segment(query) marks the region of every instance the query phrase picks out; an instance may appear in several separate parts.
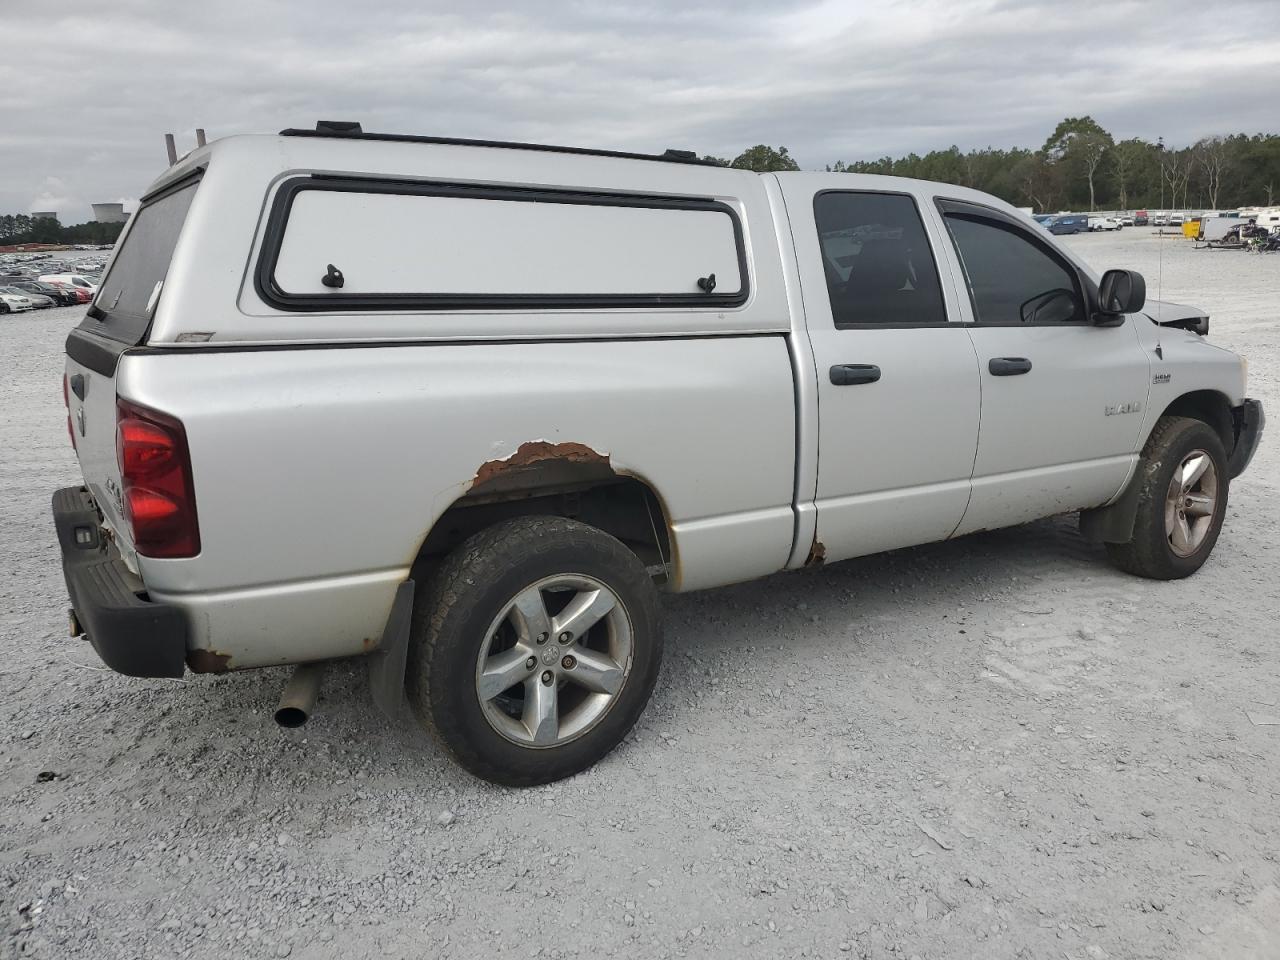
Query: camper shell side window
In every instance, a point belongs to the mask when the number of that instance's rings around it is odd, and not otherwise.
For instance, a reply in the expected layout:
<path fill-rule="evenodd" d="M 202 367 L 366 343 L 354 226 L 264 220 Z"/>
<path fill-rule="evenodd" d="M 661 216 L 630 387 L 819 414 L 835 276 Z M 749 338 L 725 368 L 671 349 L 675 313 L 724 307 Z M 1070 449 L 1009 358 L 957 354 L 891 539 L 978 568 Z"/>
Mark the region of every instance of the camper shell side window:
<path fill-rule="evenodd" d="M 741 306 L 749 297 L 748 273 L 742 224 L 732 205 L 713 199 L 310 176 L 284 182 L 274 199 L 255 276 L 258 294 L 267 304 L 286 311 L 342 311 L 655 308 L 720 309 Z"/>

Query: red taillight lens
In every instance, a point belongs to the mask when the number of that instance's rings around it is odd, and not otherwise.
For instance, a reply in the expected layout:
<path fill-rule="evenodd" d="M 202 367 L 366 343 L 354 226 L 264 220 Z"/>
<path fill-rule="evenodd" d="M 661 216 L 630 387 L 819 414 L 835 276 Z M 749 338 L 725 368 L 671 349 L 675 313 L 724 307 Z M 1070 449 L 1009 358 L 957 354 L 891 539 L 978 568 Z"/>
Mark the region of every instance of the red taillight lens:
<path fill-rule="evenodd" d="M 140 480 L 168 470 L 171 466 L 175 450 L 174 438 L 169 431 L 155 423 L 135 418 L 120 419 L 117 425 L 117 443 L 118 461 L 122 476 Z"/>
<path fill-rule="evenodd" d="M 117 404 L 117 454 L 126 519 L 130 525 L 135 548 L 141 555 L 162 558 L 192 557 L 200 552 L 200 542 L 189 453 L 185 431 L 180 421 L 165 414 L 121 400 Z"/>

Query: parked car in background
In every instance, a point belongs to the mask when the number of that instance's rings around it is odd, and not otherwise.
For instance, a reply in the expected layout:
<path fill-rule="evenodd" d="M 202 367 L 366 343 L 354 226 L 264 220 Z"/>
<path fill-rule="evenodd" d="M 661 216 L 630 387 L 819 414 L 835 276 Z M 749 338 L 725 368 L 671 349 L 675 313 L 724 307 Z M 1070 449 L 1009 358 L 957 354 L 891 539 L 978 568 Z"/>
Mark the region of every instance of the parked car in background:
<path fill-rule="evenodd" d="M 12 283 L 12 285 L 29 294 L 39 294 L 54 300 L 57 305 L 62 306 L 79 304 L 80 300 L 79 294 L 67 288 L 60 287 L 55 284 L 31 280 L 20 280 Z"/>
<path fill-rule="evenodd" d="M 1133 219 L 1135 226 L 1149 226 L 1149 217 L 1147 211 L 1143 210 L 1140 210 L 1135 212 Z"/>
<path fill-rule="evenodd" d="M 1048 228 L 1050 232 L 1056 235 L 1067 235 L 1088 232 L 1090 228 L 1089 223 L 1090 218 L 1086 215 L 1069 215 L 1057 216 L 1051 223 Z"/>
<path fill-rule="evenodd" d="M 56 305 L 53 299 L 42 294 L 27 291 L 14 286 L 0 286 L 0 293 L 8 294 L 27 298 L 30 302 L 33 309 L 43 309 L 50 308 Z"/>
<path fill-rule="evenodd" d="M 51 284 L 66 292 L 73 298 L 75 304 L 85 304 L 90 302 L 93 298 L 93 291 L 85 287 L 72 285 L 71 283 L 57 280 L 52 280 L 48 281 L 43 281 Z"/>
<path fill-rule="evenodd" d="M 39 276 L 37 279 L 42 282 L 60 282 L 86 290 L 91 294 L 97 292 L 97 283 L 82 274 L 48 274 Z"/>
<path fill-rule="evenodd" d="M 1088 228 L 1092 231 L 1113 231 L 1121 228 L 1121 223 L 1117 218 L 1105 216 L 1092 216 L 1088 218 Z"/>
<path fill-rule="evenodd" d="M 1136 226 L 1135 217 L 1131 215 L 1125 215 L 1118 218 L 1122 226 Z"/>
<path fill-rule="evenodd" d="M 0 314 L 4 314 L 29 311 L 33 309 L 33 305 L 30 299 L 23 293 L 7 293 L 0 289 Z"/>

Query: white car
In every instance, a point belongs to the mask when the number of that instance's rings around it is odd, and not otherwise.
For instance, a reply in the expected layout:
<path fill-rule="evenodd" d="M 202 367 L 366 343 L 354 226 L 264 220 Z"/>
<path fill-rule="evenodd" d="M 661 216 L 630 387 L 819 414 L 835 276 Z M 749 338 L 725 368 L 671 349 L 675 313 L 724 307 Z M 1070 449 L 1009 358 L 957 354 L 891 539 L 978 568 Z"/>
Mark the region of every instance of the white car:
<path fill-rule="evenodd" d="M 403 723 L 402 702 L 470 772 L 496 782 L 524 786 L 570 776 L 606 755 L 639 718 L 660 672 L 662 593 L 703 589 L 1072 512 L 1118 567 L 1146 578 L 1185 578 L 1208 560 L 1226 515 L 1228 485 L 1247 467 L 1263 428 L 1262 404 L 1247 397 L 1245 361 L 1208 341 L 1203 312 L 1146 302 L 1143 277 L 1125 269 L 1098 274 L 1007 202 L 962 186 L 848 173 L 755 173 L 698 162 L 692 153 L 642 154 L 361 133 L 359 126 L 322 124 L 315 130 L 223 139 L 191 152 L 152 184 L 120 239 L 97 298 L 66 343 L 67 418 L 85 483 L 56 491 L 52 503 L 77 635 L 83 632 L 109 667 L 139 677 L 298 664 L 276 714 L 285 726 L 307 720 L 328 660 L 365 657 L 375 703 Z"/>
<path fill-rule="evenodd" d="M 1122 225 L 1118 219 L 1113 217 L 1097 216 L 1091 216 L 1088 221 L 1090 231 L 1111 231 L 1120 229 Z"/>
<path fill-rule="evenodd" d="M 23 294 L 0 291 L 0 314 L 23 312 L 32 310 L 34 305 L 29 297 Z"/>
<path fill-rule="evenodd" d="M 47 282 L 63 284 L 67 284 L 87 290 L 91 293 L 97 293 L 98 285 L 91 279 L 79 274 L 50 274 L 37 277 L 40 282 Z"/>

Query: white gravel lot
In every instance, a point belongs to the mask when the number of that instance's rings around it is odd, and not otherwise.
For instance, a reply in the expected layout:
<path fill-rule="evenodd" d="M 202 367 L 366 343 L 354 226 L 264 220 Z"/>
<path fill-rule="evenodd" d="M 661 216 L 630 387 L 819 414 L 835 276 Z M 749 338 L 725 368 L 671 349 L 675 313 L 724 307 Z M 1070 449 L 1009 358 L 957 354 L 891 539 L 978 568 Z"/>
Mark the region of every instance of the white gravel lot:
<path fill-rule="evenodd" d="M 131 680 L 105 670 L 85 643 L 65 637 L 65 596 L 48 504 L 53 489 L 78 480 L 60 394 L 63 339 L 83 311 L 71 308 L 0 319 L 0 773 L 0 957 L 99 958 L 625 957 L 1238 958 L 1280 956 L 1280 726 L 1256 723 L 1280 717 L 1278 444 L 1270 436 L 1232 492 L 1226 528 L 1207 567 L 1188 582 L 1154 583 L 1121 575 L 1077 535 L 1069 517 L 669 600 L 665 674 L 633 738 L 593 770 L 557 786 L 514 792 L 471 780 L 416 730 L 391 726 L 372 708 L 361 668 L 332 670 L 314 720 L 299 731 L 281 731 L 271 719 L 285 670 L 173 681 Z M 1250 356 L 1250 393 L 1280 412 L 1280 257 L 1204 251 L 1136 229 L 1070 240 L 1095 267 L 1130 266 L 1147 273 L 1152 294 L 1209 308 L 1212 340 Z"/>

